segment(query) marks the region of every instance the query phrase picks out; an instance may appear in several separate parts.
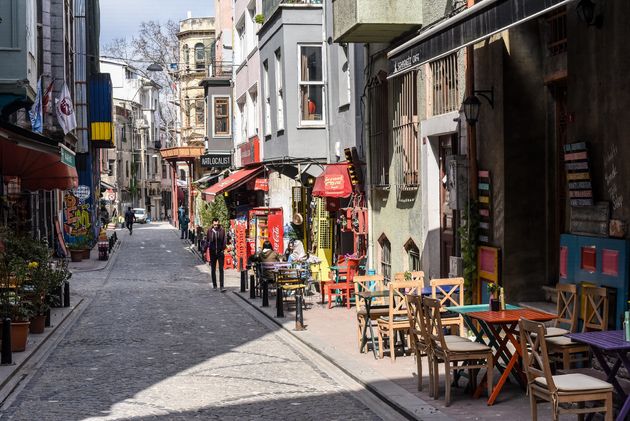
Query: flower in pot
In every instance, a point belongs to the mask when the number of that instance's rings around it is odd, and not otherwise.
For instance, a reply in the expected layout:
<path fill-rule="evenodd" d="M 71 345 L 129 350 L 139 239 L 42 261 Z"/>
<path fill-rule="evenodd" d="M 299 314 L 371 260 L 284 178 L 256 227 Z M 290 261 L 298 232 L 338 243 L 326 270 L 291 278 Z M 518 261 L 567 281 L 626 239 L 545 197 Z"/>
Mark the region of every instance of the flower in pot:
<path fill-rule="evenodd" d="M 29 290 L 29 305 L 32 312 L 30 329 L 31 333 L 43 333 L 45 326 L 46 316 L 50 306 L 47 297 L 51 282 L 55 282 L 55 271 L 49 262 L 44 262 L 40 264 L 33 262 L 29 264 L 30 274 L 30 278 L 26 286 Z"/>

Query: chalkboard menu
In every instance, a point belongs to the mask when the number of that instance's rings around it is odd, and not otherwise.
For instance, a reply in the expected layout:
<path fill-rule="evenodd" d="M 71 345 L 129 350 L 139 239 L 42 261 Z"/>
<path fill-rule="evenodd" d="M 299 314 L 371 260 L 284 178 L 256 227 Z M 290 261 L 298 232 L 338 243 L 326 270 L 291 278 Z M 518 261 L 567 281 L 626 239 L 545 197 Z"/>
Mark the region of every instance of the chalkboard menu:
<path fill-rule="evenodd" d="M 579 142 L 564 145 L 564 158 L 570 203 L 572 207 L 589 206 L 593 206 L 593 195 L 589 159 L 586 142 Z"/>

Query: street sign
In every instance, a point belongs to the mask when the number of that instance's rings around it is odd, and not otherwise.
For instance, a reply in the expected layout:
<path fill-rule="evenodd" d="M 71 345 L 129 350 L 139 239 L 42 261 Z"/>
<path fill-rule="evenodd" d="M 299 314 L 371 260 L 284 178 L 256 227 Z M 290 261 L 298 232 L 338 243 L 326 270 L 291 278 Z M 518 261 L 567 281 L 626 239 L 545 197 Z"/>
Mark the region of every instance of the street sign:
<path fill-rule="evenodd" d="M 107 200 L 112 201 L 114 201 L 116 198 L 116 193 L 111 189 L 107 189 L 106 194 L 105 196 Z"/>
<path fill-rule="evenodd" d="M 232 163 L 232 158 L 231 154 L 227 153 L 217 153 L 213 154 L 207 154 L 200 156 L 202 168 L 227 168 L 231 167 Z"/>
<path fill-rule="evenodd" d="M 70 167 L 75 167 L 75 154 L 73 151 L 62 145 L 60 145 L 60 152 L 61 162 L 69 166 Z"/>

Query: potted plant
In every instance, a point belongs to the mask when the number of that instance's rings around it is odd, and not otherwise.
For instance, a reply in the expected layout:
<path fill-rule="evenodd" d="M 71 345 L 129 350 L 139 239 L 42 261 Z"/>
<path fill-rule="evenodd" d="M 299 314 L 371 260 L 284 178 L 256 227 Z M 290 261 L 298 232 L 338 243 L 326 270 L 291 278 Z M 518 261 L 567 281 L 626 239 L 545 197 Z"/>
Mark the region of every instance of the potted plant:
<path fill-rule="evenodd" d="M 499 311 L 500 307 L 500 303 L 498 295 L 499 287 L 498 283 L 494 282 L 491 282 L 487 283 L 487 290 L 490 296 L 489 301 L 489 306 L 491 311 Z"/>
<path fill-rule="evenodd" d="M 51 267 L 50 262 L 44 262 L 39 264 L 31 265 L 31 275 L 27 286 L 29 291 L 28 298 L 28 304 L 32 313 L 30 320 L 30 333 L 43 333 L 45 327 L 46 317 L 50 307 L 47 297 L 50 283 L 54 282 L 55 270 Z"/>

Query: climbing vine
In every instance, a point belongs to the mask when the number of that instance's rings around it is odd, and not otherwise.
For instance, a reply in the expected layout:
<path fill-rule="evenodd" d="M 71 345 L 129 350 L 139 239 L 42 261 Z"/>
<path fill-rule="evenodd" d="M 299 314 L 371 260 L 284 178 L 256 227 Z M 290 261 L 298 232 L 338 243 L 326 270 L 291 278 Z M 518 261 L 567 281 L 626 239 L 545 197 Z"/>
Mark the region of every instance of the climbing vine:
<path fill-rule="evenodd" d="M 463 271 L 465 294 L 465 300 L 466 304 L 472 303 L 473 288 L 475 284 L 477 273 L 477 258 L 478 240 L 479 218 L 478 206 L 476 201 L 471 201 L 468 208 L 464 210 L 461 221 L 462 222 L 458 230 L 461 244 L 461 251 L 463 262 Z"/>

